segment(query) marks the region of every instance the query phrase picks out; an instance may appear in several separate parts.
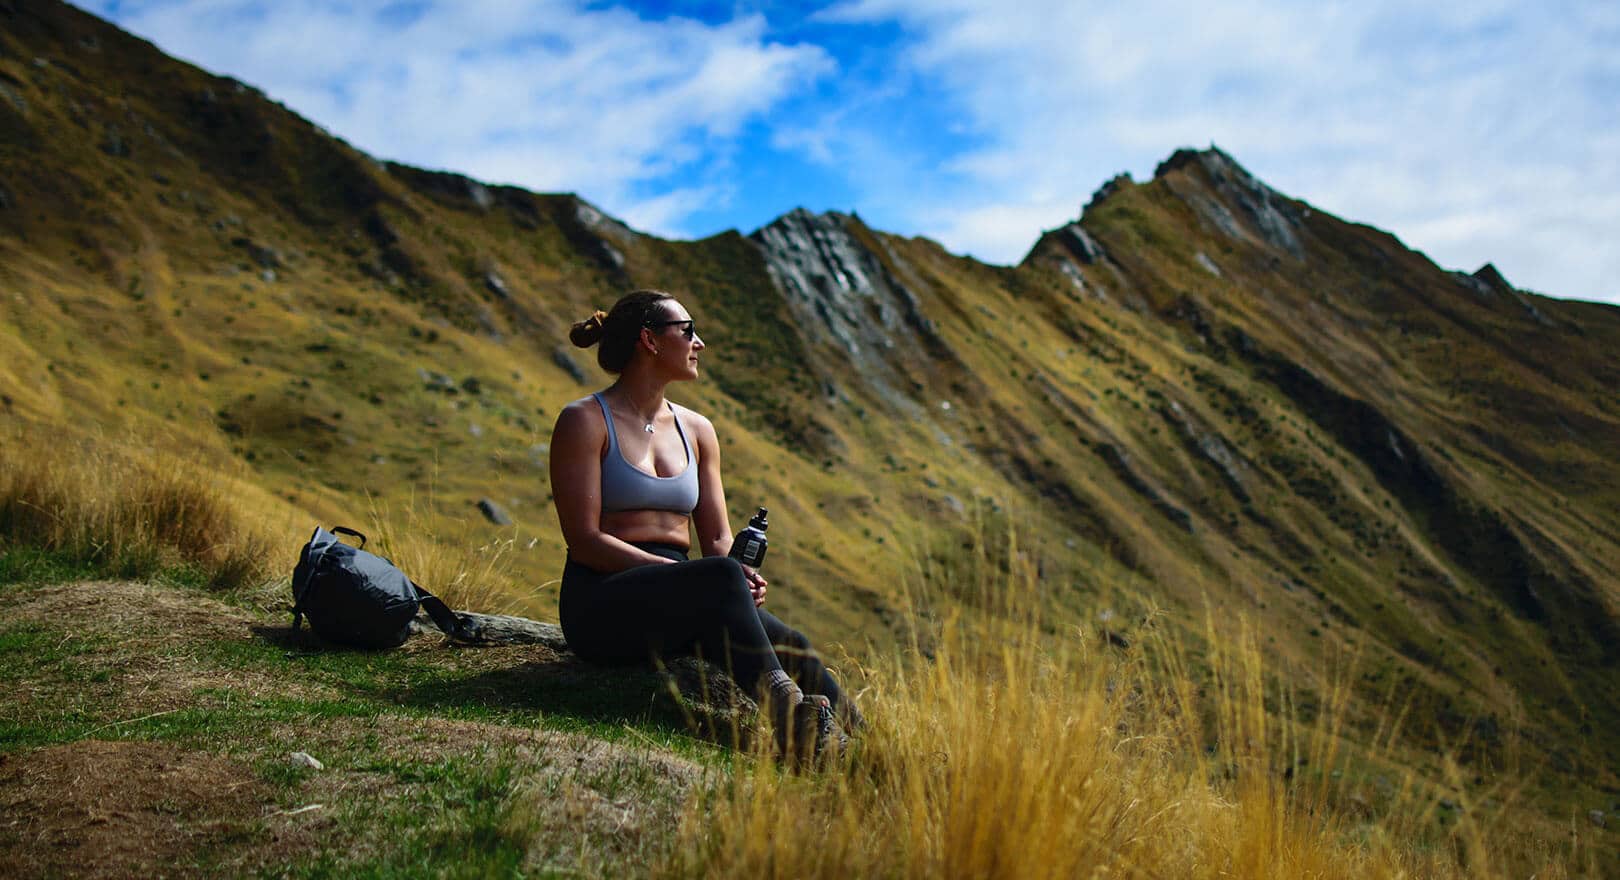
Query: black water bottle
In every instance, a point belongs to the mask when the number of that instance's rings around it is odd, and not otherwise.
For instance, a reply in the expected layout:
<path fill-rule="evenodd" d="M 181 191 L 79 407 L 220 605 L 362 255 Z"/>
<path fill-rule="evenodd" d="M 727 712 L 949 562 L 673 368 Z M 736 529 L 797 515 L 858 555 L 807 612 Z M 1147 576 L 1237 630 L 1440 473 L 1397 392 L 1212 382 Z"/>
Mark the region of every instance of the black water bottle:
<path fill-rule="evenodd" d="M 750 520 L 748 526 L 737 534 L 728 554 L 732 558 L 757 570 L 762 563 L 767 549 L 767 540 L 765 532 L 768 527 L 767 510 L 762 507 Z"/>

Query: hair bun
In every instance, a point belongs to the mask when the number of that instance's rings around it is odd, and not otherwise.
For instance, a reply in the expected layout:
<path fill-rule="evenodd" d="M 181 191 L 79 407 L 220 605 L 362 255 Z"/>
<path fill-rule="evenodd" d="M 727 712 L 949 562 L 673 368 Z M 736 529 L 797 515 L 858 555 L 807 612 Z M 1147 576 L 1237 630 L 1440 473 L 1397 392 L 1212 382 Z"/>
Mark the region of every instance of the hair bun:
<path fill-rule="evenodd" d="M 607 313 L 597 310 L 588 318 L 573 324 L 569 334 L 570 341 L 578 347 L 586 348 L 596 344 L 602 338 L 604 322 L 607 317 Z"/>

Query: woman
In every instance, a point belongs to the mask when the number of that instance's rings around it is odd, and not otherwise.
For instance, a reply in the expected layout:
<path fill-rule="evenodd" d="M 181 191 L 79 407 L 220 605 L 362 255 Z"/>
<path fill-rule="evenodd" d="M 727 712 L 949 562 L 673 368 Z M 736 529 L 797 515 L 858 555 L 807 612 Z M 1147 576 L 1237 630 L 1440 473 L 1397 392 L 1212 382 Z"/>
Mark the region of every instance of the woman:
<path fill-rule="evenodd" d="M 845 738 L 834 712 L 854 726 L 860 718 L 804 637 L 763 609 L 768 582 L 756 571 L 727 557 L 733 539 L 721 479 L 719 444 L 713 424 L 695 411 L 669 403 L 663 396 L 668 383 L 696 379 L 703 343 L 687 310 L 668 293 L 640 289 L 621 298 L 611 310 L 575 324 L 569 338 L 580 348 L 598 344 L 598 364 L 618 378 L 606 390 L 568 404 L 559 415 L 552 438 L 550 467 L 554 501 L 568 550 L 560 597 L 560 622 L 571 649 L 592 662 L 621 663 L 692 653 L 727 666 L 738 685 L 770 709 L 784 751 L 793 743 L 800 752 L 841 746 Z M 702 559 L 688 560 L 691 525 L 695 531 Z"/>

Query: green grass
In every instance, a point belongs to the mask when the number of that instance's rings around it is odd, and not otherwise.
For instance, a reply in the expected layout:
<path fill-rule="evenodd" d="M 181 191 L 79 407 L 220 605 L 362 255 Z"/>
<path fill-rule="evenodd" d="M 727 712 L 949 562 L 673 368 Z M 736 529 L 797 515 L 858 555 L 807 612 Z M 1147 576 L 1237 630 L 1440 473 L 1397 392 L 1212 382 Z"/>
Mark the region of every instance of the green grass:
<path fill-rule="evenodd" d="M 105 574 L 94 561 L 70 551 L 44 549 L 32 546 L 9 547 L 0 554 L 0 589 L 20 584 L 51 583 L 85 579 Z"/>

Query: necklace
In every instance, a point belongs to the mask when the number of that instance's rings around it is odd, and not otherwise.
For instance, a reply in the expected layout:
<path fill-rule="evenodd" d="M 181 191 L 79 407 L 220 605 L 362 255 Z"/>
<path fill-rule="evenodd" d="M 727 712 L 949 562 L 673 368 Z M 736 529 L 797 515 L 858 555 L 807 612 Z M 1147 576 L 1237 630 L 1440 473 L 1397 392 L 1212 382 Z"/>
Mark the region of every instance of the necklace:
<path fill-rule="evenodd" d="M 632 406 L 629 413 L 633 420 L 638 420 L 644 422 L 643 429 L 647 434 L 655 434 L 655 428 L 653 419 L 643 418 Z M 656 419 L 656 415 L 652 418 Z"/>

